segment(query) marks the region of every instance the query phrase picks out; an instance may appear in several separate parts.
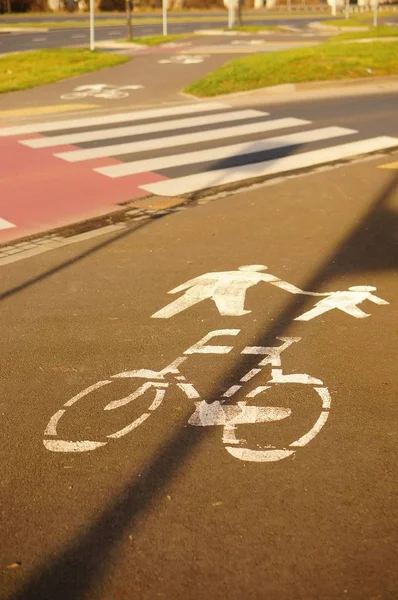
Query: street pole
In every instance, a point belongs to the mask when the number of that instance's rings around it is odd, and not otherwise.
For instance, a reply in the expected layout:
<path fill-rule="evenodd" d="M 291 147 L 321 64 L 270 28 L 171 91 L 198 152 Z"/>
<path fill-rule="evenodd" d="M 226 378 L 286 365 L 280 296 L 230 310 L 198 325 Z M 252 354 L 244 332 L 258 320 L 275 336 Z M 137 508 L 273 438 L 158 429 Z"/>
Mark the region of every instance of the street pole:
<path fill-rule="evenodd" d="M 337 12 L 336 7 L 336 0 L 332 0 L 331 7 L 331 12 L 332 16 L 336 16 Z"/>
<path fill-rule="evenodd" d="M 374 3 L 373 24 L 374 27 L 377 27 L 378 23 L 378 0 L 373 0 Z"/>
<path fill-rule="evenodd" d="M 94 20 L 95 4 L 95 0 L 90 0 L 90 50 L 93 51 L 95 50 L 94 29 Z"/>
<path fill-rule="evenodd" d="M 167 16 L 168 0 L 162 0 L 162 10 L 163 30 L 163 36 L 167 36 L 168 31 L 167 22 Z"/>
<path fill-rule="evenodd" d="M 130 42 L 132 39 L 132 32 L 131 13 L 131 0 L 126 0 L 126 8 L 127 28 L 127 38 Z"/>
<path fill-rule="evenodd" d="M 229 0 L 228 5 L 228 27 L 229 29 L 233 29 L 235 22 L 235 5 L 234 0 Z"/>
<path fill-rule="evenodd" d="M 345 0 L 345 19 L 349 19 L 350 7 L 350 0 Z"/>

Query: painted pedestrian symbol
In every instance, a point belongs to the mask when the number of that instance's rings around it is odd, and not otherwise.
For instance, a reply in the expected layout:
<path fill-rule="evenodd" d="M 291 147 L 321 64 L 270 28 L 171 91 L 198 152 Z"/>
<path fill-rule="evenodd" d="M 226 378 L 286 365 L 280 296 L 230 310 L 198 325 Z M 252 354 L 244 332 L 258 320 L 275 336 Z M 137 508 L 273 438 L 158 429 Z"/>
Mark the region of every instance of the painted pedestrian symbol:
<path fill-rule="evenodd" d="M 220 314 L 224 316 L 241 316 L 252 312 L 244 308 L 246 291 L 261 282 L 269 283 L 294 294 L 308 294 L 273 275 L 261 272 L 269 268 L 264 265 L 248 265 L 239 267 L 237 271 L 212 272 L 199 276 L 173 289 L 168 293 L 173 294 L 185 292 L 182 296 L 154 314 L 151 318 L 169 318 L 207 299 L 213 300 Z M 312 296 L 320 294 L 307 293 Z"/>
<path fill-rule="evenodd" d="M 376 287 L 372 286 L 352 286 L 346 291 L 338 291 L 330 293 L 327 297 L 317 302 L 314 308 L 295 319 L 298 321 L 308 321 L 329 311 L 337 309 L 346 313 L 356 318 L 365 318 L 371 316 L 358 307 L 359 304 L 366 300 L 379 305 L 388 305 L 389 303 L 375 295 L 371 292 L 376 291 Z"/>
<path fill-rule="evenodd" d="M 152 318 L 170 318 L 197 304 L 209 299 L 213 301 L 221 316 L 244 316 L 252 311 L 245 308 L 246 291 L 261 282 L 268 283 L 292 294 L 318 297 L 322 297 L 313 308 L 295 319 L 299 321 L 308 321 L 334 309 L 337 309 L 355 318 L 364 318 L 370 316 L 357 306 L 366 300 L 379 305 L 386 305 L 390 303 L 371 293 L 377 290 L 374 286 L 353 286 L 345 291 L 339 291 L 318 293 L 303 290 L 268 273 L 262 273 L 269 268 L 264 265 L 249 265 L 239 267 L 236 271 L 213 272 L 206 273 L 188 281 L 167 293 L 174 294 L 185 292 L 180 297 L 152 315 Z"/>

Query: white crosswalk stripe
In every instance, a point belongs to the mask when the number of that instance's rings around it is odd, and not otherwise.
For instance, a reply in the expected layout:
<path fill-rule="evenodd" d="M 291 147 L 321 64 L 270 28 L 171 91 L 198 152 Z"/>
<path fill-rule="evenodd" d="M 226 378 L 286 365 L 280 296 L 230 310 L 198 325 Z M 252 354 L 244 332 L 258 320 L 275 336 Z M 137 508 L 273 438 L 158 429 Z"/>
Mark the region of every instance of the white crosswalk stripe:
<path fill-rule="evenodd" d="M 292 118 L 270 120 L 244 125 L 240 125 L 212 130 L 184 134 L 141 141 L 105 146 L 84 150 L 74 150 L 61 153 L 54 155 L 70 162 L 78 162 L 103 157 L 113 156 L 180 146 L 240 136 L 279 129 L 309 124 L 310 122 L 304 120 Z"/>
<path fill-rule="evenodd" d="M 106 116 L 89 117 L 76 119 L 36 124 L 25 125 L 5 128 L 0 128 L 0 136 L 23 135 L 33 133 L 41 133 L 94 126 L 108 124 L 159 118 L 178 115 L 205 112 L 230 108 L 225 104 L 213 102 L 213 103 L 186 105 L 175 107 L 138 111 L 126 113 L 113 114 Z"/>
<path fill-rule="evenodd" d="M 325 128 L 270 138 L 252 143 L 248 142 L 212 149 L 211 154 L 211 159 L 214 160 L 226 159 L 232 156 L 240 156 L 290 146 L 338 137 L 355 133 L 355 130 L 338 127 L 329 127 Z M 185 153 L 133 162 L 124 163 L 107 167 L 93 169 L 98 172 L 113 178 L 150 171 L 155 171 L 167 168 L 203 162 L 207 161 L 209 157 L 209 150 L 204 150 L 189 153 Z"/>
<path fill-rule="evenodd" d="M 189 193 L 201 189 L 233 183 L 244 180 L 274 174 L 278 174 L 319 165 L 354 156 L 391 148 L 398 146 L 398 139 L 386 136 L 335 146 L 320 150 L 312 151 L 268 161 L 246 165 L 242 167 L 237 167 L 210 171 L 200 174 L 173 179 L 142 186 L 142 188 L 154 194 L 163 195 L 179 195 Z"/>
<path fill-rule="evenodd" d="M 16 225 L 2 218 L 0 218 L 0 230 L 4 230 L 12 228 L 16 227 L 14 226 Z"/>
<path fill-rule="evenodd" d="M 276 118 L 261 110 L 234 107 L 218 102 L 208 102 L 123 113 L 25 125 L 0 129 L 0 136 L 21 136 L 15 141 L 37 152 L 50 152 L 56 157 L 70 163 L 86 162 L 88 170 L 94 170 L 99 176 L 114 179 L 131 176 L 131 185 L 152 194 L 172 196 L 187 194 L 205 189 L 268 176 L 293 172 L 357 156 L 398 147 L 398 138 L 385 135 L 361 140 L 358 130 L 332 125 L 318 128 L 310 121 L 289 116 Z M 113 159 L 101 166 L 90 161 L 109 158 Z M 0 219 L 0 229 L 13 226 Z M 32 134 L 38 134 L 34 138 L 19 139 Z M 337 138 L 341 138 L 343 142 L 333 146 Z M 350 136 L 354 136 L 348 143 L 343 140 Z M 159 174 L 162 180 L 153 177 L 153 173 Z"/>
<path fill-rule="evenodd" d="M 159 123 L 151 123 L 143 125 L 125 126 L 116 128 L 79 133 L 66 134 L 61 136 L 45 137 L 36 139 L 21 141 L 22 144 L 34 148 L 42 148 L 70 144 L 75 144 L 84 142 L 118 138 L 159 132 Z M 256 110 L 240 110 L 226 113 L 218 113 L 214 115 L 209 115 L 162 122 L 161 127 L 161 131 L 172 131 L 178 129 L 238 121 L 241 120 L 257 118 L 269 115 Z"/>

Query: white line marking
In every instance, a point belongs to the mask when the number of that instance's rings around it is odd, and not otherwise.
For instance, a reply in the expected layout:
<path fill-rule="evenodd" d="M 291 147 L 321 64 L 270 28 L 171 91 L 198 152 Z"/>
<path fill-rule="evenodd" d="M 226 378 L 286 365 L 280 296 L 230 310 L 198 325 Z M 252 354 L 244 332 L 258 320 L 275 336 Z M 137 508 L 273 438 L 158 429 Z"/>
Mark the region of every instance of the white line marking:
<path fill-rule="evenodd" d="M 65 409 L 60 409 L 62 410 L 57 411 L 51 418 L 44 432 L 44 436 L 45 435 L 51 436 L 50 435 L 56 436 L 57 434 L 56 428 L 59 420 L 66 411 Z"/>
<path fill-rule="evenodd" d="M 269 115 L 256 110 L 240 110 L 227 113 L 217 113 L 213 115 L 207 115 L 191 117 L 175 120 L 166 121 L 159 123 L 152 123 L 114 128 L 103 130 L 68 134 L 22 141 L 20 143 L 32 148 L 43 148 L 61 145 L 74 144 L 91 141 L 111 139 L 115 139 L 122 137 L 141 135 L 151 133 L 160 133 L 166 131 L 172 131 L 185 128 L 203 126 L 247 119 L 258 118 Z"/>
<path fill-rule="evenodd" d="M 43 443 L 46 448 L 47 449 L 54 452 L 81 452 L 90 451 L 102 446 L 106 445 L 107 442 L 81 441 L 76 442 L 63 440 L 43 440 Z"/>
<path fill-rule="evenodd" d="M 233 385 L 227 390 L 225 392 L 222 397 L 228 398 L 233 396 L 236 392 L 240 390 L 242 386 L 240 385 Z"/>
<path fill-rule="evenodd" d="M 41 123 L 4 128 L 0 128 L 0 136 L 16 135 L 20 135 L 39 132 L 44 132 L 71 129 L 129 121 L 138 121 L 146 119 L 157 118 L 183 114 L 197 113 L 230 108 L 227 104 L 213 102 L 212 103 L 200 104 L 200 103 L 167 108 L 131 112 L 84 118 Z"/>
<path fill-rule="evenodd" d="M 16 225 L 4 219 L 0 218 L 0 230 L 3 230 L 12 228 L 16 227 Z"/>
<path fill-rule="evenodd" d="M 116 165 L 93 169 L 95 171 L 112 178 L 120 177 L 143 172 L 156 171 L 168 168 L 182 165 L 195 164 L 212 160 L 217 160 L 280 148 L 291 145 L 313 142 L 358 133 L 354 130 L 338 127 L 327 127 L 325 128 L 270 138 L 264 140 L 235 144 L 227 146 L 194 152 L 161 157 L 139 161 L 124 163 Z"/>
<path fill-rule="evenodd" d="M 212 331 L 207 334 L 200 340 L 192 346 L 183 352 L 185 355 L 196 354 L 226 354 L 233 350 L 233 346 L 216 345 L 207 345 L 207 342 L 215 337 L 222 336 L 235 336 L 239 334 L 241 330 L 239 329 L 225 329 L 221 330 L 216 330 Z"/>
<path fill-rule="evenodd" d="M 378 137 L 340 145 L 327 148 L 254 164 L 237 167 L 222 169 L 140 186 L 143 189 L 157 195 L 172 196 L 177 196 L 202 189 L 218 186 L 253 178 L 275 174 L 311 167 L 342 159 L 396 147 L 398 146 L 398 138 L 382 136 Z"/>
<path fill-rule="evenodd" d="M 75 34 L 77 35 L 72 35 L 72 38 L 75 39 L 83 38 L 87 37 L 87 34 Z"/>
<path fill-rule="evenodd" d="M 44 37 L 39 37 L 41 38 L 32 38 L 32 42 L 39 42 L 44 41 L 48 38 Z"/>
<path fill-rule="evenodd" d="M 90 149 L 64 152 L 54 155 L 70 162 L 75 162 L 93 159 L 93 158 L 106 157 L 158 149 L 168 148 L 214 140 L 225 139 L 235 137 L 283 128 L 300 126 L 309 124 L 308 121 L 292 118 L 286 118 L 261 122 L 257 122 L 253 124 L 239 125 L 201 132 L 190 133 L 138 142 L 132 142 Z M 207 151 L 209 158 L 211 155 L 211 150 Z"/>
<path fill-rule="evenodd" d="M 110 383 L 112 382 L 109 380 L 103 380 L 105 381 L 100 381 L 87 388 L 78 394 L 68 401 L 64 403 L 63 407 L 69 407 L 71 406 L 80 399 L 88 394 L 92 391 Z"/>
<path fill-rule="evenodd" d="M 119 431 L 113 434 L 106 436 L 111 439 L 116 439 L 122 437 L 131 431 L 135 429 L 145 421 L 150 415 L 150 413 L 145 413 L 142 415 L 130 424 Z"/>
<path fill-rule="evenodd" d="M 293 450 L 270 450 L 260 451 L 242 448 L 237 448 L 226 446 L 226 450 L 233 456 L 238 459 L 243 461 L 254 462 L 273 462 L 281 460 L 290 456 L 296 452 Z"/>
<path fill-rule="evenodd" d="M 257 375 L 257 374 L 261 372 L 261 369 L 255 368 L 251 370 L 239 380 L 242 382 L 246 382 L 248 381 Z M 249 395 L 248 396 L 249 398 Z"/>
<path fill-rule="evenodd" d="M 314 425 L 309 432 L 296 441 L 289 445 L 292 447 L 302 447 L 306 445 L 315 438 L 317 434 L 318 434 L 325 424 L 329 416 L 329 411 L 322 411 L 318 419 Z"/>

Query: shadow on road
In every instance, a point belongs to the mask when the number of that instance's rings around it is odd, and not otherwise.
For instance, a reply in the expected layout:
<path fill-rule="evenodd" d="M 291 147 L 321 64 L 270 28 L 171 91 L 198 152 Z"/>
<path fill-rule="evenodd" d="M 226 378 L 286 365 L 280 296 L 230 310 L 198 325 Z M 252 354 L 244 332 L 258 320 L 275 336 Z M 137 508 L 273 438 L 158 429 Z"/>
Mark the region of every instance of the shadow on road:
<path fill-rule="evenodd" d="M 122 239 L 147 226 L 157 219 L 166 216 L 161 210 L 159 215 L 153 214 L 144 222 L 135 226 L 130 226 L 127 230 L 115 235 L 103 242 L 95 246 L 73 258 L 64 262 L 59 265 L 28 280 L 15 287 L 8 290 L 0 294 L 0 300 L 4 300 L 24 290 L 33 285 L 38 283 L 67 268 L 76 264 L 82 260 Z M 218 170 L 243 164 L 249 155 L 256 159 L 252 162 L 260 161 L 264 155 L 264 152 L 259 153 L 253 149 L 253 153 L 237 157 L 230 157 L 212 164 L 214 165 L 208 170 Z M 267 155 L 271 158 L 279 158 L 287 156 L 300 147 L 300 143 L 286 148 L 277 149 L 274 151 L 267 151 Z M 190 202 L 194 203 L 199 198 L 200 193 L 191 195 Z M 213 182 L 213 188 L 222 184 L 222 174 L 220 180 Z M 252 144 L 248 144 L 249 151 Z"/>
<path fill-rule="evenodd" d="M 206 434 L 206 428 L 183 428 L 162 447 L 137 480 L 131 481 L 118 496 L 109 503 L 97 519 L 89 525 L 86 531 L 78 536 L 57 556 L 50 560 L 39 569 L 16 595 L 12 596 L 12 600 L 83 600 L 94 586 L 98 585 L 127 527 L 130 533 L 139 520 L 141 516 L 149 510 L 153 501 L 167 481 L 175 477 L 183 461 L 187 461 Z M 306 283 L 304 289 L 315 291 L 331 277 L 337 273 L 347 273 L 398 268 L 396 239 L 398 227 L 398 215 L 389 204 L 396 189 L 398 177 L 393 177 L 363 219 L 334 253 L 326 259 L 316 272 Z M 271 327 L 262 331 L 252 345 L 266 346 L 273 342 L 275 337 L 284 332 L 308 298 L 294 296 L 280 314 Z M 220 390 L 239 380 L 247 371 L 258 363 L 258 357 L 247 355 L 221 378 L 207 402 L 219 400 Z M 115 240 L 110 240 L 85 255 L 107 246 Z M 83 256 L 58 268 L 59 270 L 80 260 Z M 126 232 L 120 237 L 127 236 L 131 232 Z"/>

